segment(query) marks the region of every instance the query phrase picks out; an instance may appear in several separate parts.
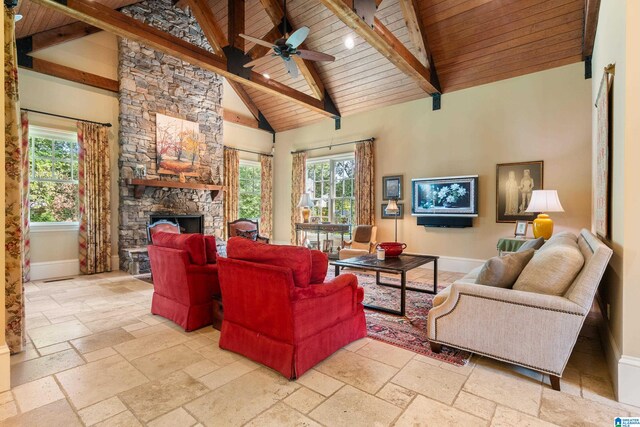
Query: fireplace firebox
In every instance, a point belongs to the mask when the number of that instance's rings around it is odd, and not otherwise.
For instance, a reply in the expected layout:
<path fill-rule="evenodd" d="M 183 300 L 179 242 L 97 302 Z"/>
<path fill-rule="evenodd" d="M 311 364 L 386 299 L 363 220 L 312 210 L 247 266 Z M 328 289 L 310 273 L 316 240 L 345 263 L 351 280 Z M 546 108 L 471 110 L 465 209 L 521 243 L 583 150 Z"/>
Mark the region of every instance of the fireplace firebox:
<path fill-rule="evenodd" d="M 204 215 L 180 215 L 165 213 L 150 214 L 149 225 L 162 220 L 173 222 L 179 225 L 181 233 L 204 233 Z"/>

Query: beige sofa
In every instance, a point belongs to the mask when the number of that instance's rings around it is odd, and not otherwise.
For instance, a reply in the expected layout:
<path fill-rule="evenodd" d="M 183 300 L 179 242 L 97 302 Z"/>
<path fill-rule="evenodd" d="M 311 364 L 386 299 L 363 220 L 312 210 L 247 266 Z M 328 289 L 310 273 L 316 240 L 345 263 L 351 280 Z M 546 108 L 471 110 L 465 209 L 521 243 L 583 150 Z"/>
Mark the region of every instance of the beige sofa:
<path fill-rule="evenodd" d="M 577 245 L 584 258 L 584 265 L 563 295 L 552 295 L 479 285 L 473 282 L 481 269 L 476 269 L 438 294 L 434 299 L 434 306 L 429 313 L 427 331 L 432 350 L 439 353 L 441 345 L 454 347 L 532 369 L 550 375 L 553 388 L 559 390 L 561 377 L 585 319 L 591 308 L 595 293 L 612 254 L 611 250 L 587 230 L 583 229 L 578 237 L 574 235 L 568 239 L 566 234 L 560 238 L 553 237 L 543 246 L 558 244 Z"/>

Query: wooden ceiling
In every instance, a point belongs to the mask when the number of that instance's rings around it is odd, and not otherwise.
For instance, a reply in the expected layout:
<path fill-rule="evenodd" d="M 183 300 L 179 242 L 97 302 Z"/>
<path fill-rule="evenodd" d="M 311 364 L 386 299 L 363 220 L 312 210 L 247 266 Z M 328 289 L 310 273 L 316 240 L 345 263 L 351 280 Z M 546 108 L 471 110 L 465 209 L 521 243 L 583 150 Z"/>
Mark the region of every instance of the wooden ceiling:
<path fill-rule="evenodd" d="M 449 92 L 581 61 L 585 54 L 583 43 L 585 31 L 585 0 L 416 0 L 417 14 L 432 56 L 432 66 L 437 72 L 441 91 L 445 96 Z M 306 25 L 312 30 L 306 42 L 307 48 L 334 55 L 337 61 L 315 63 L 322 83 L 342 116 L 429 96 L 413 79 L 351 29 L 319 0 L 287 0 L 287 13 L 294 28 Z M 245 87 L 247 94 L 277 132 L 306 125 L 327 117 L 296 103 L 277 97 L 253 87 Z M 16 32 L 19 38 L 70 23 L 72 19 L 26 0 L 22 0 L 18 10 L 25 18 L 17 24 Z M 418 52 L 411 39 L 399 0 L 382 0 L 375 17 L 416 57 Z M 267 0 L 245 0 L 245 33 L 260 38 L 273 29 L 274 23 L 262 4 Z M 310 96 L 315 95 L 302 75 L 293 80 L 285 71 L 279 58 L 275 58 L 268 63 L 253 70 L 260 73 L 267 71 L 272 79 Z M 208 0 L 208 4 L 221 31 L 227 36 L 228 0 Z M 136 2 L 129 0 L 98 0 L 112 9 Z M 351 51 L 344 46 L 344 38 L 353 34 L 357 43 Z M 245 52 L 253 47 L 252 43 L 246 42 Z"/>

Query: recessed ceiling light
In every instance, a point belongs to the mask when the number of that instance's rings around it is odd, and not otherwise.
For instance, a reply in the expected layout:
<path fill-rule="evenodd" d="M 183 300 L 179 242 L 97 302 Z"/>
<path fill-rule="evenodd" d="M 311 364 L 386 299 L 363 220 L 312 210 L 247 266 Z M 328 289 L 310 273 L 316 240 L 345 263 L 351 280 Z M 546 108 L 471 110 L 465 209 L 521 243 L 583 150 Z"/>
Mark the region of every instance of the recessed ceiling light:
<path fill-rule="evenodd" d="M 14 21 L 17 22 L 23 19 L 23 15 L 19 14 L 16 14 L 14 18 Z"/>
<path fill-rule="evenodd" d="M 263 77 L 267 79 L 270 79 L 270 75 L 269 74 L 265 72 L 265 73 L 262 74 Z"/>
<path fill-rule="evenodd" d="M 344 44 L 347 49 L 353 49 L 355 45 L 355 41 L 353 36 L 351 35 L 350 35 L 346 37 L 344 41 Z"/>

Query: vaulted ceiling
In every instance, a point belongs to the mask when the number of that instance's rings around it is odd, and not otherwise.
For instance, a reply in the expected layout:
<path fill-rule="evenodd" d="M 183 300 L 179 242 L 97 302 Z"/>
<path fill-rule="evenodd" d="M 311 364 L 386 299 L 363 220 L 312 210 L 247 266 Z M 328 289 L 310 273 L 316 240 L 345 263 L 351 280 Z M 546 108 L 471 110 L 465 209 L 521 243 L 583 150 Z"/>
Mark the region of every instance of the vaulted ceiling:
<path fill-rule="evenodd" d="M 593 0 L 381 0 L 375 16 L 403 46 L 417 58 L 421 57 L 420 46 L 415 46 L 409 30 L 416 27 L 407 22 L 401 6 L 415 4 L 415 12 L 431 57 L 430 70 L 436 70 L 441 94 L 462 89 L 581 61 L 590 54 L 590 26 L 589 17 Z M 315 62 L 316 76 L 343 117 L 357 112 L 430 96 L 415 78 L 401 68 L 395 59 L 391 60 L 346 24 L 343 19 L 326 5 L 336 0 L 288 0 L 287 15 L 293 27 L 308 26 L 311 30 L 305 47 L 336 56 L 335 62 Z M 242 86 L 250 100 L 277 132 L 305 125 L 327 117 L 294 101 L 275 96 L 258 86 Z M 74 19 L 28 0 L 22 0 L 18 10 L 25 18 L 17 23 L 17 37 L 21 38 L 72 23 Z M 244 33 L 261 38 L 273 30 L 275 20 L 264 7 L 275 0 L 244 0 Z M 259 73 L 268 72 L 271 79 L 312 97 L 319 97 L 303 75 L 293 79 L 286 73 L 278 57 L 253 70 Z M 228 40 L 228 0 L 207 0 L 207 5 L 218 27 Z M 100 0 L 96 1 L 114 9 L 136 2 L 128 0 Z M 355 48 L 348 50 L 343 41 L 348 35 L 355 35 Z M 245 42 L 245 51 L 250 51 L 254 44 Z"/>

